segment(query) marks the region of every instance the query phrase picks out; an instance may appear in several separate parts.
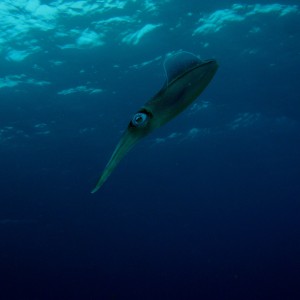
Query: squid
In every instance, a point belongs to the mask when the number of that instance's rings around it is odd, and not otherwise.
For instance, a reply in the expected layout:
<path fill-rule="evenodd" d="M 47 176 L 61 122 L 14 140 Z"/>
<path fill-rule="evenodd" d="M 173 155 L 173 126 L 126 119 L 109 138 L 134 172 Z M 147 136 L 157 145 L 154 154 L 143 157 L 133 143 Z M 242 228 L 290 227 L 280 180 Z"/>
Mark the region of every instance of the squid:
<path fill-rule="evenodd" d="M 163 64 L 166 76 L 166 80 L 162 88 L 134 114 L 114 151 L 103 172 L 91 193 L 95 193 L 104 183 L 124 157 L 136 144 L 140 140 L 156 129 L 162 126 L 174 118 L 189 106 L 200 95 L 210 82 L 218 69 L 218 65 L 215 59 L 203 60 L 190 52 L 182 51 L 178 51 L 167 56 Z"/>

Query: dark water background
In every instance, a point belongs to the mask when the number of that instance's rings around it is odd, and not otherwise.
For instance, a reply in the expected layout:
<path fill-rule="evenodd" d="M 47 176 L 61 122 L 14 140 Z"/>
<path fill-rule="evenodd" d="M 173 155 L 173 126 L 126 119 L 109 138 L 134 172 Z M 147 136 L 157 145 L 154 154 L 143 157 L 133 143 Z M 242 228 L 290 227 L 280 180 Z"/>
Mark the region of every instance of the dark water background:
<path fill-rule="evenodd" d="M 61 13 L 59 18 L 51 30 L 38 30 L 33 27 L 22 36 L 2 33 L 0 41 L 0 175 L 0 299 L 287 299 L 300 299 L 300 98 L 299 94 L 300 62 L 300 9 L 297 1 L 281 1 L 282 8 L 255 13 L 252 1 L 238 12 L 245 20 L 221 22 L 219 30 L 194 34 L 201 16 L 205 18 L 219 9 L 230 15 L 234 1 L 172 1 L 156 1 L 156 8 L 148 11 L 143 5 L 148 1 L 128 1 L 126 7 L 93 14 L 79 9 L 76 16 Z M 164 80 L 162 57 L 142 67 L 143 63 L 178 49 L 188 50 L 205 58 L 216 58 L 220 66 L 215 78 L 193 107 L 140 143 L 124 160 L 98 193 L 91 195 L 90 191 L 134 112 L 160 88 Z M 126 14 L 136 21 L 106 28 L 103 46 L 90 44 L 62 50 L 59 45 L 73 43 L 76 38 L 69 31 L 74 28 L 81 32 L 87 28 L 97 31 L 92 22 Z M 2 27 L 7 15 L 14 15 L 23 26 L 29 19 L 40 20 L 26 5 L 29 1 L 16 2 L 20 10 L 2 10 Z M 121 42 L 126 33 L 138 30 L 147 24 L 163 24 L 141 38 L 136 45 Z M 26 51 L 37 43 L 41 48 L 24 59 L 13 59 L 9 54 L 12 49 Z M 63 95 L 58 92 L 78 86 L 104 89 L 101 93 L 79 92 Z M 9 86 L 6 76 L 25 74 L 15 86 Z M 31 2 L 34 7 L 44 4 L 55 7 L 59 2 L 47 1 Z M 116 5 L 117 1 L 83 1 L 92 3 Z M 50 82 L 50 84 L 31 84 L 26 78 Z M 64 31 L 71 35 L 60 39 L 55 35 Z M 279 14 L 293 5 L 294 9 L 284 15 Z M 273 1 L 263 1 L 260 5 L 273 5 Z"/>

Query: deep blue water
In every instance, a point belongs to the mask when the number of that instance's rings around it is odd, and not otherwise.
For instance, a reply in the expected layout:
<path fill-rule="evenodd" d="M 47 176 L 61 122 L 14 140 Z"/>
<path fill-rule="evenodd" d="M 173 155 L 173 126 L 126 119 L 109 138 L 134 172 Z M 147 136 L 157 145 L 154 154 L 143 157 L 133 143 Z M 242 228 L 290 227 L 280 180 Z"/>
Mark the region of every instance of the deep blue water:
<path fill-rule="evenodd" d="M 0 299 L 245 299 L 300 299 L 300 87 L 300 7 L 297 1 L 262 1 L 258 2 L 212 1 L 181 1 L 177 0 L 149 1 L 51 1 L 25 0 L 13 1 L 3 0 L 0 5 L 0 172 Z M 204 59 L 215 58 L 219 64 L 219 70 L 208 87 L 195 103 L 174 120 L 142 140 L 126 157 L 97 194 L 89 194 L 133 114 L 160 89 L 164 81 L 163 60 L 168 53 L 181 49 L 192 52 Z"/>

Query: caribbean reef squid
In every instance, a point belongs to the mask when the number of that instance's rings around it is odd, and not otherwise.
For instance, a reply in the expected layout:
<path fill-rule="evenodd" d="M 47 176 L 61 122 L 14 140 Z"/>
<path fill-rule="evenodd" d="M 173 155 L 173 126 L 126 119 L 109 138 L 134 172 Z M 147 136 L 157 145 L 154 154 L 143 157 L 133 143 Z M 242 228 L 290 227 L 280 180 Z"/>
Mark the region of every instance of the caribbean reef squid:
<path fill-rule="evenodd" d="M 185 109 L 202 93 L 214 76 L 218 68 L 217 62 L 213 59 L 205 60 L 201 60 L 195 55 L 191 53 L 183 51 L 178 51 L 167 56 L 163 64 L 166 75 L 166 81 L 162 88 L 134 114 L 106 166 L 95 187 L 91 192 L 94 193 L 100 188 L 129 150 L 141 139 L 154 130 L 160 127 L 178 115 Z"/>

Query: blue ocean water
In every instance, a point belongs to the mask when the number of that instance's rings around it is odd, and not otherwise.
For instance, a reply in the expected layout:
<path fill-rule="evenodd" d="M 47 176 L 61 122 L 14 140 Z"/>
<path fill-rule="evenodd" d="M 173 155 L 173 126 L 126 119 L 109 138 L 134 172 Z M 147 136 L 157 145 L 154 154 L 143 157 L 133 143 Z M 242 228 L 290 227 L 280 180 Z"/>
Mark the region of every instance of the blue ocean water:
<path fill-rule="evenodd" d="M 3 0 L 0 4 L 0 186 L 0 298 L 5 299 L 300 299 L 300 182 L 300 100 L 299 96 L 300 60 L 300 7 L 298 1 L 225 1 L 133 0 L 81 1 Z M 216 76 L 198 100 L 179 116 L 141 141 L 124 159 L 102 188 L 95 195 L 90 193 L 133 114 L 160 89 L 165 80 L 163 61 L 166 55 L 177 50 L 189 51 L 205 59 L 215 58 L 220 65 Z"/>

